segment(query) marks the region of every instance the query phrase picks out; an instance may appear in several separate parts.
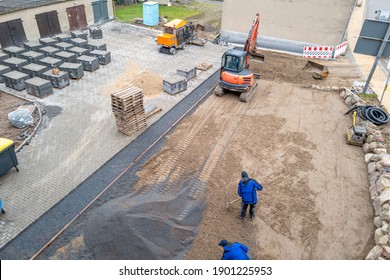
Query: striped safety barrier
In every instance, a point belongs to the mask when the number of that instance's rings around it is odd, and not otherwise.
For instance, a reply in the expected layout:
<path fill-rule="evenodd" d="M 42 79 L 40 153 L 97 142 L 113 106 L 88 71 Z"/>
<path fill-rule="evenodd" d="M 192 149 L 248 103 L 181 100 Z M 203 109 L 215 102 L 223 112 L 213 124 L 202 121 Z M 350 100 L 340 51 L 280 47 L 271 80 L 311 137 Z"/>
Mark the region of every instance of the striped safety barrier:
<path fill-rule="evenodd" d="M 324 59 L 328 59 L 332 58 L 334 47 L 332 46 L 304 46 L 303 55 L 304 58 L 313 58 Z"/>
<path fill-rule="evenodd" d="M 335 51 L 334 58 L 340 57 L 340 56 L 346 52 L 348 44 L 348 41 L 346 41 L 340 44 L 335 47 Z"/>

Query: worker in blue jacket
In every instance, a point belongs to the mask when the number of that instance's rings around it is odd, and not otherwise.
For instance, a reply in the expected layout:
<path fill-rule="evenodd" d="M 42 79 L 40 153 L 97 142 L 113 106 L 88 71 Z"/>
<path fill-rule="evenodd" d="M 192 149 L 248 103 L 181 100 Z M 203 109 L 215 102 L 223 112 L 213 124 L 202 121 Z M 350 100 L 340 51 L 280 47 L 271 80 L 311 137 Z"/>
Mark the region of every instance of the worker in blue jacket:
<path fill-rule="evenodd" d="M 246 216 L 246 212 L 249 204 L 250 208 L 249 210 L 250 218 L 251 219 L 253 219 L 255 215 L 254 214 L 254 210 L 256 205 L 258 201 L 257 196 L 257 190 L 262 190 L 263 188 L 261 184 L 259 183 L 254 179 L 249 178 L 249 177 L 246 171 L 242 171 L 242 178 L 239 183 L 238 186 L 238 194 L 242 199 L 242 207 L 240 215 L 240 219 L 242 220 Z"/>
<path fill-rule="evenodd" d="M 237 242 L 231 243 L 224 239 L 220 241 L 218 245 L 222 247 L 223 247 L 224 251 L 221 260 L 250 260 L 250 258 L 248 254 L 247 255 L 249 248 L 243 244 Z"/>

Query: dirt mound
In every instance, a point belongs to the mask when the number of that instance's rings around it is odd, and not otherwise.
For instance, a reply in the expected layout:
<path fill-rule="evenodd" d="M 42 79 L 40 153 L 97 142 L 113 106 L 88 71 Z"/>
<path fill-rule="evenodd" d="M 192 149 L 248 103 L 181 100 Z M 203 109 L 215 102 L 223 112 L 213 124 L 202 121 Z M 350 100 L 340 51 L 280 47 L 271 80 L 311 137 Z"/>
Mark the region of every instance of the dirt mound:
<path fill-rule="evenodd" d="M 138 66 L 133 61 L 129 61 L 128 65 L 122 75 L 116 79 L 116 81 L 110 84 L 103 89 L 102 94 L 105 95 L 109 95 L 127 87 L 132 86 L 136 86 L 142 89 L 145 97 L 153 98 L 159 95 L 162 91 L 163 85 L 163 81 L 162 77 L 154 73 L 148 71 L 140 72 Z"/>
<path fill-rule="evenodd" d="M 198 225 L 200 222 L 204 205 L 203 202 L 199 202 L 194 206 L 185 219 L 179 220 L 177 218 L 182 211 L 181 207 L 186 199 L 188 188 L 183 188 L 178 192 L 172 192 L 172 194 L 164 194 L 151 192 L 140 194 L 129 195 L 107 202 L 95 210 L 90 217 L 86 226 L 84 238 L 86 246 L 93 256 L 93 259 L 127 259 L 132 260 L 155 259 L 182 259 L 184 254 L 189 248 L 196 234 Z"/>

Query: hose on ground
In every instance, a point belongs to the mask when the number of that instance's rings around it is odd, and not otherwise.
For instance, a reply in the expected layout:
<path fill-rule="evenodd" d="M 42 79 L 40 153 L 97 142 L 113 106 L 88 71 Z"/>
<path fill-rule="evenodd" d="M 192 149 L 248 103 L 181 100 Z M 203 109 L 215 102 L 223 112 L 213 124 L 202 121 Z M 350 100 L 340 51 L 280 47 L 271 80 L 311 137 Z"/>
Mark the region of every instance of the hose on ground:
<path fill-rule="evenodd" d="M 349 114 L 351 112 L 356 110 L 360 118 L 364 119 L 362 120 L 367 120 L 378 126 L 381 125 L 385 124 L 389 122 L 389 115 L 383 110 L 382 109 L 375 106 L 353 106 L 349 111 L 345 113 L 345 115 Z"/>

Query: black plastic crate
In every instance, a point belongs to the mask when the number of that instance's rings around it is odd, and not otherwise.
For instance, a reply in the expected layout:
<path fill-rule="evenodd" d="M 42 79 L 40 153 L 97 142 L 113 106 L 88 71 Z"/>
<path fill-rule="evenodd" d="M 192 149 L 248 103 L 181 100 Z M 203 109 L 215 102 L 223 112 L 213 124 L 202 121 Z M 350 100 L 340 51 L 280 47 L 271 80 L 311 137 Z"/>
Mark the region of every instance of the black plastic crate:
<path fill-rule="evenodd" d="M 9 55 L 5 53 L 1 52 L 0 53 L 0 62 L 4 60 L 9 58 Z"/>
<path fill-rule="evenodd" d="M 4 83 L 3 73 L 4 74 L 10 72 L 11 72 L 11 68 L 9 66 L 1 65 L 0 66 L 0 83 Z"/>
<path fill-rule="evenodd" d="M 70 49 L 74 47 L 74 45 L 70 43 L 66 42 L 61 42 L 57 43 L 53 46 L 63 51 L 69 50 Z"/>
<path fill-rule="evenodd" d="M 42 59 L 46 56 L 45 55 L 39 52 L 33 51 L 28 51 L 21 54 L 20 53 L 20 58 L 25 59 L 29 61 L 29 63 L 35 63 L 41 59 Z"/>
<path fill-rule="evenodd" d="M 99 68 L 99 64 L 98 59 L 97 57 L 83 55 L 75 59 L 78 61 L 76 62 L 82 63 L 84 71 L 90 71 L 92 72 L 98 69 Z"/>
<path fill-rule="evenodd" d="M 9 66 L 12 70 L 21 71 L 22 67 L 28 64 L 29 64 L 28 60 L 23 59 L 15 57 L 11 57 L 7 59 L 6 59 L 3 61 L 2 62 L 3 65 Z"/>
<path fill-rule="evenodd" d="M 69 34 L 60 34 L 54 37 L 60 42 L 69 42 L 72 38 L 73 37 Z"/>
<path fill-rule="evenodd" d="M 3 74 L 3 76 L 4 82 L 7 87 L 12 88 L 16 90 L 20 91 L 25 89 L 25 80 L 29 79 L 29 77 L 27 74 L 17 71 L 13 71 Z"/>
<path fill-rule="evenodd" d="M 40 43 L 36 42 L 25 42 L 23 43 L 25 50 L 30 51 L 37 51 L 44 46 Z"/>
<path fill-rule="evenodd" d="M 86 48 L 76 47 L 72 47 L 74 48 L 70 48 L 68 51 L 76 54 L 76 56 L 78 56 L 87 55 L 90 51 L 90 50 Z"/>
<path fill-rule="evenodd" d="M 50 68 L 47 66 L 42 65 L 33 63 L 27 65 L 22 68 L 22 71 L 27 74 L 32 78 L 35 77 L 39 77 Z"/>
<path fill-rule="evenodd" d="M 61 89 L 69 85 L 70 83 L 69 76 L 68 72 L 60 71 L 58 73 L 54 73 L 54 71 L 53 70 L 49 70 L 42 74 L 42 78 L 43 78 L 50 81 L 53 87 L 55 87 Z"/>
<path fill-rule="evenodd" d="M 96 39 L 101 39 L 103 38 L 103 34 L 101 29 L 98 27 L 91 27 L 90 26 L 89 31 L 91 38 Z"/>
<path fill-rule="evenodd" d="M 42 45 L 47 46 L 52 46 L 56 44 L 57 43 L 59 42 L 56 39 L 52 38 L 42 38 L 40 39 L 39 40 L 39 41 Z"/>
<path fill-rule="evenodd" d="M 105 51 L 107 50 L 106 43 L 102 42 L 89 42 L 87 45 L 87 46 L 91 51 L 94 50 L 100 50 Z"/>
<path fill-rule="evenodd" d="M 11 57 L 18 57 L 18 55 L 26 51 L 24 50 L 26 49 L 16 46 L 11 46 L 6 48 L 5 49 L 4 47 L 3 52 L 7 54 Z"/>
<path fill-rule="evenodd" d="M 71 34 L 72 38 L 80 38 L 86 40 L 88 39 L 88 33 L 89 32 L 85 31 L 75 30 L 77 31 L 72 31 Z"/>
<path fill-rule="evenodd" d="M 80 63 L 70 63 L 66 62 L 59 66 L 59 69 L 62 71 L 68 72 L 70 78 L 73 79 L 79 79 L 83 77 L 84 75 L 83 65 Z"/>
<path fill-rule="evenodd" d="M 26 93 L 34 95 L 40 97 L 44 97 L 48 95 L 53 93 L 53 87 L 50 81 L 38 77 L 34 77 L 25 81 Z"/>
<path fill-rule="evenodd" d="M 76 46 L 78 47 L 85 48 L 88 42 L 87 40 L 80 38 L 74 38 L 70 40 L 70 44 L 71 43 Z"/>
<path fill-rule="evenodd" d="M 37 62 L 39 64 L 47 66 L 51 68 L 55 67 L 59 67 L 63 62 L 63 60 L 56 58 L 49 57 L 45 57 Z"/>
<path fill-rule="evenodd" d="M 98 58 L 99 64 L 105 65 L 111 62 L 111 53 L 108 51 L 94 50 L 89 53 L 90 56 L 94 56 Z"/>
<path fill-rule="evenodd" d="M 55 56 L 56 58 L 60 59 L 64 62 L 75 63 L 77 55 L 75 53 L 67 51 L 61 51 L 55 54 Z"/>

